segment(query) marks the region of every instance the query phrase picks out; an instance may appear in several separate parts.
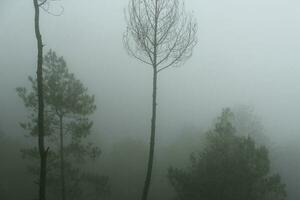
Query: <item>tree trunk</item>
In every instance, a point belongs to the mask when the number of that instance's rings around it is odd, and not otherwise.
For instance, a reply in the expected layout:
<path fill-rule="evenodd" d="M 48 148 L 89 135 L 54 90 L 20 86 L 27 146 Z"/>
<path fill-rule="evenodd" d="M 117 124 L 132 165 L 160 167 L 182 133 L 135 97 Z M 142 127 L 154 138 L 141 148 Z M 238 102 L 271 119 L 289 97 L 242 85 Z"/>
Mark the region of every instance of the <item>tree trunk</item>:
<path fill-rule="evenodd" d="M 154 156 L 155 141 L 156 125 L 156 121 L 157 93 L 157 77 L 158 73 L 157 68 L 157 35 L 158 17 L 157 12 L 158 14 L 158 0 L 156 0 L 155 3 L 155 13 L 154 34 L 154 42 L 153 63 L 153 85 L 152 106 L 152 113 L 151 126 L 150 147 L 148 161 L 147 172 L 144 187 L 142 196 L 142 200 L 147 200 L 151 181 L 152 176 L 152 172 Z"/>
<path fill-rule="evenodd" d="M 39 7 L 38 0 L 33 0 L 34 7 L 35 11 L 35 32 L 37 43 L 38 54 L 37 63 L 37 79 L 38 101 L 38 143 L 40 158 L 40 167 L 39 188 L 39 200 L 45 200 L 46 198 L 46 174 L 47 156 L 48 150 L 49 149 L 45 150 L 44 139 L 44 109 L 43 88 L 43 73 L 42 69 L 43 59 L 43 50 L 42 37 L 40 33 L 39 22 Z"/>
<path fill-rule="evenodd" d="M 64 117 L 60 116 L 60 171 L 61 187 L 61 196 L 62 200 L 66 200 L 65 178 L 64 159 L 64 145 L 63 128 L 63 118 Z"/>
<path fill-rule="evenodd" d="M 153 69 L 153 83 L 152 110 L 151 130 L 150 145 L 150 149 L 149 154 L 147 171 L 146 178 L 145 182 L 142 196 L 142 200 L 147 200 L 149 190 L 150 186 L 152 172 L 154 156 L 155 139 L 156 127 L 156 118 L 157 94 L 157 70 L 155 66 Z"/>

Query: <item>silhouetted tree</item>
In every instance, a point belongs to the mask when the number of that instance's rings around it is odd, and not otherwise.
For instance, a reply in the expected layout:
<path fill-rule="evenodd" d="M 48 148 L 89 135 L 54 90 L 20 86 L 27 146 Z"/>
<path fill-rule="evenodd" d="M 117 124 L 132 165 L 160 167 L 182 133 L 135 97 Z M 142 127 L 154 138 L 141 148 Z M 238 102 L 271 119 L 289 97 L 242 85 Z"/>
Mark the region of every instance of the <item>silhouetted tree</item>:
<path fill-rule="evenodd" d="M 40 30 L 40 8 L 49 13 L 49 2 L 55 0 L 33 0 L 34 10 L 35 14 L 34 19 L 34 24 L 35 34 L 37 42 L 37 69 L 36 73 L 37 77 L 37 94 L 38 102 L 37 106 L 38 118 L 37 122 L 38 126 L 38 147 L 40 159 L 39 192 L 39 200 L 45 200 L 46 196 L 46 181 L 47 159 L 48 149 L 45 148 L 44 139 L 45 134 L 44 125 L 44 107 L 43 74 L 43 43 L 42 36 Z"/>
<path fill-rule="evenodd" d="M 73 74 L 68 71 L 66 63 L 62 57 L 57 57 L 56 53 L 50 50 L 44 57 L 44 84 L 45 118 L 45 134 L 51 147 L 49 154 L 48 169 L 48 183 L 56 189 L 60 189 L 60 195 L 62 200 L 69 199 L 79 199 L 82 191 L 81 182 L 85 180 L 100 184 L 103 188 L 107 187 L 107 177 L 96 176 L 92 178 L 91 174 L 84 174 L 77 166 L 83 163 L 87 158 L 96 159 L 100 154 L 100 149 L 96 147 L 84 140 L 90 135 L 92 124 L 88 117 L 95 111 L 96 107 L 94 103 L 94 96 L 88 95 L 87 90 L 79 80 Z M 30 77 L 29 78 L 32 85 L 32 90 L 28 93 L 26 88 L 17 88 L 18 95 L 21 97 L 26 107 L 32 111 L 30 117 L 31 121 L 27 123 L 21 123 L 22 127 L 30 132 L 33 137 L 37 135 L 35 123 L 36 119 L 35 111 L 37 108 L 37 101 L 36 97 L 37 89 L 37 81 Z M 36 149 L 23 150 L 24 156 L 34 158 L 36 154 Z M 101 193 L 100 189 L 98 192 Z"/>
<path fill-rule="evenodd" d="M 35 32 L 37 43 L 38 56 L 37 57 L 37 83 L 38 111 L 38 143 L 40 159 L 40 166 L 39 189 L 39 200 L 45 200 L 46 198 L 46 172 L 47 158 L 48 148 L 47 150 L 45 149 L 44 140 L 44 110 L 43 87 L 43 74 L 42 70 L 43 58 L 43 47 L 42 36 L 41 36 L 39 23 L 40 19 L 40 7 L 43 3 L 47 1 L 48 0 L 41 2 L 38 0 L 33 0 L 35 11 Z"/>
<path fill-rule="evenodd" d="M 186 200 L 197 200 L 201 199 L 212 200 L 276 200 L 282 200 L 286 199 L 285 185 L 281 183 L 280 175 L 270 175 L 270 163 L 268 155 L 268 150 L 263 146 L 257 147 L 254 141 L 250 137 L 236 136 L 235 129 L 231 123 L 233 114 L 229 109 L 225 109 L 222 114 L 218 119 L 213 130 L 207 132 L 207 145 L 205 149 L 197 155 L 192 154 L 191 159 L 192 166 L 186 170 L 170 168 L 168 174 L 169 179 L 171 184 L 177 192 L 177 199 Z"/>
<path fill-rule="evenodd" d="M 184 12 L 184 7 L 179 0 L 131 0 L 128 7 L 127 18 L 127 31 L 124 35 L 124 44 L 129 54 L 135 58 L 152 67 L 153 71 L 153 85 L 152 108 L 150 147 L 147 171 L 144 187 L 142 195 L 142 200 L 147 200 L 150 184 L 153 164 L 155 141 L 157 94 L 157 78 L 159 73 L 171 67 L 180 65 L 192 55 L 192 50 L 196 43 L 196 24 L 192 17 L 188 15 Z"/>

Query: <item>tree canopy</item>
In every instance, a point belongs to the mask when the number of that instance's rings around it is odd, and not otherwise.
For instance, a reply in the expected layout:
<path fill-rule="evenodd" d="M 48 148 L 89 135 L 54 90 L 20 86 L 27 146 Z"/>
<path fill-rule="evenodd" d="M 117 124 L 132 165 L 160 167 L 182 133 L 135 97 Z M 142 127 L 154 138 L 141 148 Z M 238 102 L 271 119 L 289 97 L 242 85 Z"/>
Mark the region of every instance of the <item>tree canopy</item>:
<path fill-rule="evenodd" d="M 191 166 L 186 170 L 170 168 L 168 172 L 168 177 L 177 194 L 177 199 L 186 200 L 197 200 L 201 199 L 210 200 L 272 200 L 284 200 L 286 197 L 285 185 L 282 183 L 279 174 L 270 174 L 270 162 L 267 148 L 263 146 L 257 146 L 254 141 L 249 137 L 239 136 L 235 135 L 235 129 L 232 124 L 231 121 L 234 116 L 230 109 L 224 109 L 221 116 L 218 119 L 213 129 L 207 132 L 207 143 L 205 148 L 201 153 L 191 155 Z"/>
<path fill-rule="evenodd" d="M 84 164 L 87 159 L 95 160 L 101 153 L 99 148 L 86 140 L 91 133 L 91 129 L 93 124 L 89 117 L 96 109 L 94 102 L 94 96 L 88 94 L 88 89 L 68 70 L 67 65 L 63 57 L 58 57 L 54 51 L 50 50 L 44 57 L 44 82 L 43 87 L 44 91 L 45 111 L 45 127 L 46 145 L 50 147 L 50 151 L 48 157 L 48 164 L 47 168 L 48 178 L 47 182 L 51 190 L 57 191 L 62 190 L 62 199 L 79 199 L 83 192 L 82 188 L 92 183 L 99 190 L 92 193 L 100 195 L 107 191 L 107 177 L 94 174 L 80 170 L 80 165 Z M 29 121 L 25 123 L 21 123 L 21 127 L 28 131 L 32 137 L 37 137 L 36 111 L 37 107 L 37 81 L 31 77 L 28 78 L 33 88 L 29 91 L 25 88 L 17 88 L 18 94 L 24 102 L 26 108 L 30 109 Z M 22 150 L 25 157 L 38 161 L 38 152 L 36 147 Z M 35 174 L 38 172 L 36 165 L 30 167 L 31 172 Z M 50 192 L 53 194 L 60 194 L 57 192 Z M 81 169 L 85 167 L 81 166 Z"/>

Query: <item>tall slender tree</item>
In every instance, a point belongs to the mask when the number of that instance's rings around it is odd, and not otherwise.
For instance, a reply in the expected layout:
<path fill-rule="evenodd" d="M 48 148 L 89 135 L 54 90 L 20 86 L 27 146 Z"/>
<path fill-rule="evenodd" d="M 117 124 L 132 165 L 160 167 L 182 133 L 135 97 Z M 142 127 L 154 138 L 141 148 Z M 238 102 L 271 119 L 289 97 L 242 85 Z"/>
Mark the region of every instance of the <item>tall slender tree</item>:
<path fill-rule="evenodd" d="M 196 43 L 196 37 L 197 25 L 192 15 L 186 13 L 184 9 L 184 4 L 179 0 L 130 0 L 126 16 L 127 22 L 127 30 L 123 36 L 124 45 L 130 55 L 142 62 L 152 67 L 153 73 L 152 115 L 151 124 L 150 146 L 147 170 L 142 196 L 142 200 L 147 200 L 149 188 L 150 187 L 155 145 L 156 123 L 157 91 L 157 81 L 159 73 L 173 66 L 179 66 L 191 56 L 193 48 Z"/>
<path fill-rule="evenodd" d="M 47 0 L 41 2 L 38 0 L 33 0 L 34 7 L 35 13 L 35 17 L 34 21 L 35 27 L 35 34 L 37 42 L 37 48 L 38 52 L 37 61 L 37 79 L 38 101 L 38 143 L 40 159 L 40 166 L 39 189 L 39 200 L 45 200 L 46 198 L 46 171 L 47 159 L 48 149 L 49 148 L 45 149 L 44 138 L 44 115 L 43 82 L 43 72 L 42 68 L 43 62 L 43 45 L 42 36 L 40 32 L 40 28 L 39 24 L 40 18 L 40 6 L 46 2 Z"/>
<path fill-rule="evenodd" d="M 59 131 L 59 150 L 58 150 L 60 178 L 61 192 L 61 199 L 66 200 L 67 198 L 66 178 L 65 169 L 67 164 L 66 151 L 67 150 L 74 154 L 74 150 L 83 151 L 81 154 L 85 151 L 88 152 L 88 149 L 81 145 L 81 139 L 85 137 L 89 134 L 92 124 L 87 117 L 95 111 L 96 107 L 94 103 L 94 96 L 87 95 L 87 90 L 80 81 L 75 78 L 73 74 L 68 71 L 66 63 L 62 57 L 58 57 L 55 52 L 50 50 L 45 57 L 44 66 L 45 64 L 45 101 L 49 108 L 49 112 L 52 112 L 53 118 L 52 116 L 53 121 L 50 125 L 58 125 L 57 127 Z M 70 144 L 66 150 L 66 133 L 67 134 L 71 135 Z M 98 154 L 99 150 L 96 148 L 94 152 Z"/>
<path fill-rule="evenodd" d="M 37 120 L 38 128 L 38 144 L 40 160 L 40 166 L 39 187 L 39 200 L 46 200 L 46 187 L 47 157 L 49 148 L 45 149 L 44 134 L 45 136 L 44 123 L 44 112 L 43 77 L 43 41 L 40 29 L 40 8 L 47 12 L 51 14 L 49 11 L 49 2 L 55 0 L 33 0 L 34 10 L 35 14 L 34 19 L 34 23 L 35 35 L 37 43 L 37 69 L 36 73 L 37 77 L 37 81 L 38 111 L 37 109 L 38 115 L 38 122 Z"/>

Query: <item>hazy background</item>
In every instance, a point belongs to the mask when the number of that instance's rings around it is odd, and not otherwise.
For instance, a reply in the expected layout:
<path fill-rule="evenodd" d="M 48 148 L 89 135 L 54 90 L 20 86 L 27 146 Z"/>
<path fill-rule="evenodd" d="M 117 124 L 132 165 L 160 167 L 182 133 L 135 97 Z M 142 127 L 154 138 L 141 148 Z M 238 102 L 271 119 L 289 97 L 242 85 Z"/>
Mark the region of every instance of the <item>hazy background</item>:
<path fill-rule="evenodd" d="M 248 105 L 254 108 L 255 112 L 263 122 L 265 130 L 278 154 L 285 161 L 280 164 L 282 171 L 292 171 L 297 174 L 290 177 L 297 186 L 289 186 L 289 190 L 295 189 L 292 197 L 296 200 L 296 194 L 300 195 L 296 188 L 299 183 L 299 171 L 294 171 L 299 165 L 299 158 L 293 156 L 300 140 L 300 69 L 299 65 L 300 61 L 300 2 L 295 0 L 186 0 L 187 10 L 192 10 L 198 22 L 198 43 L 190 60 L 183 66 L 166 71 L 159 75 L 158 102 L 158 145 L 164 146 L 177 136 L 184 127 L 192 127 L 196 129 L 206 129 L 224 106 Z M 100 0 L 79 1 L 63 0 L 52 3 L 51 12 L 59 13 L 62 5 L 64 12 L 59 18 L 42 12 L 41 27 L 46 51 L 51 48 L 66 59 L 70 70 L 76 74 L 96 97 L 97 111 L 93 117 L 95 136 L 104 147 L 103 151 L 105 155 L 105 146 L 109 147 L 115 140 L 132 136 L 148 141 L 151 103 L 151 68 L 128 56 L 122 45 L 122 36 L 125 29 L 124 10 L 127 5 L 127 0 Z M 21 101 L 16 95 L 15 88 L 19 86 L 28 85 L 27 76 L 34 75 L 36 66 L 36 44 L 33 26 L 33 8 L 32 1 L 18 0 L 0 0 L 0 129 L 5 133 L 16 138 L 23 137 L 23 131 L 17 123 L 25 120 L 26 113 Z"/>

